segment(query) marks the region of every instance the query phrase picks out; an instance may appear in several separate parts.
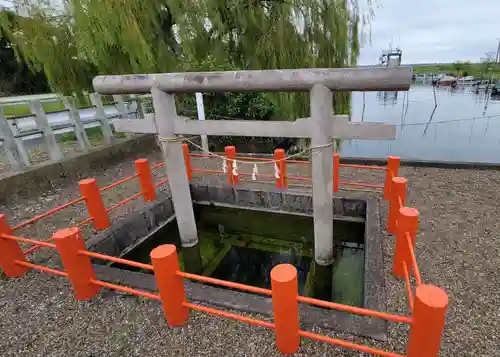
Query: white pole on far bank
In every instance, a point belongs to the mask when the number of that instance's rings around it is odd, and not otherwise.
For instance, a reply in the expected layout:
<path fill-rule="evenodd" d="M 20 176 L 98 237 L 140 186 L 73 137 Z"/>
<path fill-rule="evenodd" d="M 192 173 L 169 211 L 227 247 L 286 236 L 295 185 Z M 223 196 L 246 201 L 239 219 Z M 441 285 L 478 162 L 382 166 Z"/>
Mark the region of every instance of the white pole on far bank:
<path fill-rule="evenodd" d="M 195 92 L 197 108 L 198 120 L 205 120 L 205 113 L 204 108 L 203 97 L 202 93 L 196 92 L 196 94 Z M 202 147 L 205 152 L 209 152 L 208 139 L 207 135 L 201 135 L 201 137 Z"/>

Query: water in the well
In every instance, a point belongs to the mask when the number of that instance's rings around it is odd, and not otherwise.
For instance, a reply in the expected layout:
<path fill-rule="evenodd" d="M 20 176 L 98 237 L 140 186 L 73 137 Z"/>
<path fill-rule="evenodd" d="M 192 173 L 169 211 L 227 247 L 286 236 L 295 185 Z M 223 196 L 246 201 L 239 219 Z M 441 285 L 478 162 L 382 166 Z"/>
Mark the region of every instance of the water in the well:
<path fill-rule="evenodd" d="M 313 249 L 314 238 L 313 229 L 313 221 L 311 217 L 222 207 L 210 205 L 194 205 L 195 215 L 197 223 L 202 268 L 197 273 L 216 278 L 264 288 L 271 288 L 270 279 L 270 272 L 275 265 L 285 263 L 294 265 L 298 273 L 299 294 L 357 306 L 363 306 L 364 262 L 364 224 L 359 222 L 334 221 L 335 240 L 337 244 L 337 252 L 331 275 L 332 284 L 325 284 L 321 281 L 315 281 L 315 267 Z M 189 271 L 189 257 L 181 246 L 177 226 L 175 219 L 148 239 L 127 253 L 123 258 L 149 263 L 149 253 L 155 247 L 162 244 L 177 244 L 181 269 Z M 331 290 L 318 296 L 316 287 L 331 286 Z M 130 269 L 124 265 L 119 268 Z"/>

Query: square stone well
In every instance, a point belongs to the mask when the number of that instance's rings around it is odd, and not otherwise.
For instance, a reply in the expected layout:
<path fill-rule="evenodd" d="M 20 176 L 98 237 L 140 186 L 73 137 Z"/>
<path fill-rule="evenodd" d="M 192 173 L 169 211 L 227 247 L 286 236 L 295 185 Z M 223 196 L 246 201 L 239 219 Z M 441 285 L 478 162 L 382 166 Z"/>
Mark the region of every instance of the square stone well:
<path fill-rule="evenodd" d="M 354 197 L 340 196 L 334 197 L 332 204 L 334 208 L 334 220 L 364 220 L 364 293 L 363 308 L 386 312 L 385 278 L 382 265 L 382 253 L 378 199 L 366 197 Z M 305 192 L 283 191 L 271 188 L 266 190 L 250 188 L 242 188 L 223 185 L 219 186 L 191 183 L 191 190 L 193 203 L 270 212 L 312 216 L 312 196 Z M 110 227 L 87 241 L 88 250 L 118 257 L 122 257 L 150 237 L 160 229 L 175 219 L 175 215 L 171 199 L 164 194 L 160 194 L 157 200 L 147 204 L 119 220 Z M 305 326 L 316 325 L 342 332 L 383 340 L 387 340 L 387 322 L 381 319 L 359 316 L 334 310 L 324 309 L 300 303 L 301 324 Z M 197 283 L 186 280 L 185 285 L 188 300 L 205 302 L 214 305 L 250 313 L 258 313 L 272 317 L 272 298 Z M 107 262 L 94 260 L 95 273 L 99 279 L 145 290 L 156 291 L 154 275 L 103 265 Z"/>

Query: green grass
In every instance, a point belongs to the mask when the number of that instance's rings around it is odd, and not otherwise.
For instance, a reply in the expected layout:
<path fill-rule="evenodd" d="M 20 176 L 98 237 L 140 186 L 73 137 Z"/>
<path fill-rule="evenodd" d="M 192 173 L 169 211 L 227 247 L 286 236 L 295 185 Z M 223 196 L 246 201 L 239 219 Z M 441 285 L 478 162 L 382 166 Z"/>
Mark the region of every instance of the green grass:
<path fill-rule="evenodd" d="M 15 104 L 2 106 L 3 112 L 6 117 L 13 116 L 20 116 L 29 115 L 32 113 L 28 105 L 23 103 L 24 104 Z M 64 109 L 62 102 L 58 101 L 52 102 L 42 102 L 42 107 L 46 113 L 52 112 Z"/>

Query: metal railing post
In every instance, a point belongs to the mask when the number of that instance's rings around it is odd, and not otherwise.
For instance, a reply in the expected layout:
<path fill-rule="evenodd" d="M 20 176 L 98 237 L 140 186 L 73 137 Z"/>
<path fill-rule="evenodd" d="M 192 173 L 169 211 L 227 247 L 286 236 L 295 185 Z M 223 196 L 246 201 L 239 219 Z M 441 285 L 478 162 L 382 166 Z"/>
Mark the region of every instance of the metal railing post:
<path fill-rule="evenodd" d="M 153 183 L 151 169 L 149 165 L 149 161 L 146 159 L 138 159 L 135 161 L 136 171 L 138 175 L 141 187 L 141 191 L 144 199 L 144 201 L 148 202 L 156 200 L 156 191 Z"/>
<path fill-rule="evenodd" d="M 279 178 L 275 178 L 275 183 L 276 187 L 284 189 L 288 188 L 287 187 L 287 180 L 286 175 L 287 175 L 285 156 L 285 150 L 283 149 L 276 149 L 274 152 L 274 160 L 276 160 L 276 164 L 278 168 L 279 172 Z"/>
<path fill-rule="evenodd" d="M 416 288 L 415 304 L 414 305 L 412 326 L 409 333 L 409 340 L 407 348 L 407 357 L 438 357 L 444 328 L 446 311 L 448 304 L 448 297 L 445 291 L 433 285 L 421 285 Z"/>
<path fill-rule="evenodd" d="M 225 153 L 227 160 L 226 159 L 227 169 L 227 175 L 228 183 L 232 185 L 233 184 L 238 184 L 239 182 L 239 176 L 237 175 L 233 175 L 233 163 L 235 159 L 236 155 L 236 148 L 233 146 L 226 146 L 225 149 Z"/>
<path fill-rule="evenodd" d="M 338 192 L 340 188 L 340 158 L 339 153 L 335 152 L 333 155 L 333 192 Z"/>
<path fill-rule="evenodd" d="M 182 144 L 182 148 L 184 156 L 184 160 L 186 168 L 186 172 L 188 180 L 191 181 L 193 177 L 193 173 L 192 169 L 191 160 L 189 154 L 189 148 L 188 144 Z"/>
<path fill-rule="evenodd" d="M 389 201 L 391 197 L 390 192 L 391 192 L 392 178 L 397 177 L 400 164 L 400 157 L 390 156 L 388 157 L 386 175 L 384 187 L 384 199 Z"/>
<path fill-rule="evenodd" d="M 28 269 L 27 267 L 16 264 L 16 260 L 22 261 L 26 261 L 25 257 L 19 243 L 17 241 L 5 239 L 2 239 L 1 235 L 6 234 L 11 235 L 12 233 L 11 227 L 9 225 L 4 214 L 0 214 L 0 267 L 4 273 L 8 277 L 18 277 L 23 275 Z"/>
<path fill-rule="evenodd" d="M 76 227 L 72 227 L 59 230 L 55 232 L 52 238 L 60 255 L 62 263 L 67 274 L 77 300 L 87 300 L 97 295 L 100 289 L 98 285 L 94 284 L 90 281 L 96 278 L 90 258 L 85 255 L 79 254 L 79 250 L 85 250 L 85 246 L 80 230 Z"/>
<path fill-rule="evenodd" d="M 176 273 L 181 270 L 180 269 L 175 245 L 168 244 L 166 245 L 161 245 L 153 249 L 150 254 L 151 261 L 154 268 L 154 272 L 157 285 L 163 305 L 163 309 L 169 326 L 182 326 L 187 320 L 189 316 L 189 309 L 184 305 L 186 302 L 186 296 L 184 288 L 184 279 Z"/>
<path fill-rule="evenodd" d="M 395 177 L 392 179 L 391 190 L 391 198 L 389 204 L 388 225 L 387 230 L 389 233 L 396 234 L 398 215 L 399 217 L 399 209 L 405 204 L 406 196 L 406 188 L 408 180 L 402 177 Z M 401 205 L 399 204 L 401 200 Z"/>
<path fill-rule="evenodd" d="M 89 179 L 80 180 L 79 184 L 82 195 L 85 199 L 86 205 L 89 215 L 89 216 L 93 218 L 93 224 L 96 229 L 101 230 L 108 228 L 110 224 L 109 218 L 104 206 L 100 191 L 95 179 L 89 177 Z"/>
<path fill-rule="evenodd" d="M 411 267 L 411 260 L 409 257 L 407 244 L 406 233 L 409 233 L 412 238 L 413 246 L 414 248 L 416 234 L 418 227 L 418 220 L 419 212 L 415 208 L 403 207 L 399 210 L 399 217 L 396 230 L 396 243 L 393 264 L 393 275 L 399 278 L 404 277 L 404 273 L 403 262 L 406 262 L 409 271 Z"/>
<path fill-rule="evenodd" d="M 279 351 L 284 354 L 292 354 L 296 352 L 300 345 L 298 300 L 297 302 L 298 291 L 297 272 L 295 266 L 288 264 L 279 264 L 272 269 L 270 274 L 271 278 L 273 310 L 274 314 L 276 341 L 276 345 Z"/>

